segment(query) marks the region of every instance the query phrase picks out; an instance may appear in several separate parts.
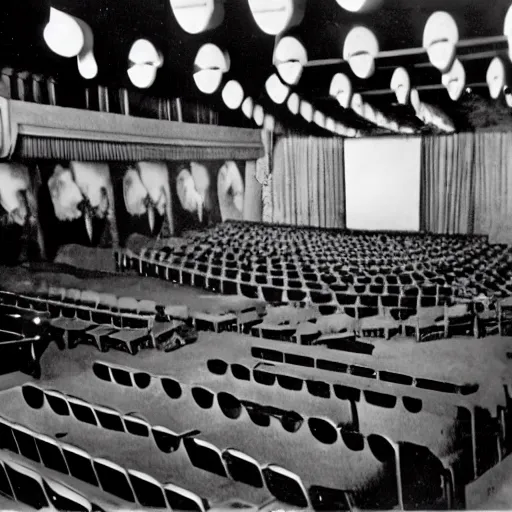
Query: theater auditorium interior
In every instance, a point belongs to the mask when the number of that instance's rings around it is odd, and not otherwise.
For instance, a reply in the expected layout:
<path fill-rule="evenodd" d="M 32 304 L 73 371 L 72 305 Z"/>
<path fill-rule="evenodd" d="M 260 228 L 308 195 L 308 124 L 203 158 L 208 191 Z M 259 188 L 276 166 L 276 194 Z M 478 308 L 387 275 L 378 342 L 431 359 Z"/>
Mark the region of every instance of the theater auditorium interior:
<path fill-rule="evenodd" d="M 512 3 L 506 0 L 3 0 L 0 30 L 0 511 L 195 511 L 508 510 L 512 505 Z"/>

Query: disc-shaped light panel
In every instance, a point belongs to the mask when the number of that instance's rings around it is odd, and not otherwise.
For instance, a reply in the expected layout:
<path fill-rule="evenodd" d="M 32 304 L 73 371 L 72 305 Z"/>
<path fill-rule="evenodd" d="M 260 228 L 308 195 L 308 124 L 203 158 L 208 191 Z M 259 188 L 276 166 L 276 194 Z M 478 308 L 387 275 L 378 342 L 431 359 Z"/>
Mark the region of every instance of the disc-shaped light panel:
<path fill-rule="evenodd" d="M 507 106 L 512 108 L 512 92 L 507 85 L 506 87 L 505 85 L 504 92 L 505 99 Z"/>
<path fill-rule="evenodd" d="M 486 80 L 488 85 L 491 98 L 497 99 L 503 91 L 506 84 L 506 71 L 504 61 L 498 57 L 495 57 L 491 62 L 488 68 L 486 76 Z"/>
<path fill-rule="evenodd" d="M 275 129 L 275 117 L 269 114 L 264 115 L 264 120 L 263 125 L 264 129 L 270 131 L 274 131 Z"/>
<path fill-rule="evenodd" d="M 446 88 L 451 99 L 455 101 L 459 99 L 465 87 L 466 83 L 466 75 L 465 70 L 462 64 L 459 60 L 455 60 L 452 67 L 449 72 L 443 74 L 442 78 L 442 82 L 445 87 Z"/>
<path fill-rule="evenodd" d="M 94 38 L 92 30 L 89 25 L 77 17 L 75 21 L 79 24 L 84 36 L 84 44 L 77 57 L 77 64 L 79 72 L 84 79 L 93 79 L 98 73 L 98 68 L 94 53 Z"/>
<path fill-rule="evenodd" d="M 313 108 L 311 104 L 309 102 L 305 101 L 301 101 L 300 106 L 300 113 L 303 118 L 308 122 L 312 122 L 313 118 Z"/>
<path fill-rule="evenodd" d="M 264 118 L 265 114 L 262 106 L 258 104 L 254 106 L 253 114 L 253 118 L 255 122 L 258 126 L 262 126 L 264 121 Z"/>
<path fill-rule="evenodd" d="M 508 10 L 505 18 L 504 25 L 504 34 L 507 38 L 509 47 L 509 59 L 512 60 L 512 5 L 511 5 Z"/>
<path fill-rule="evenodd" d="M 425 26 L 423 37 L 423 46 L 427 53 L 431 64 L 443 73 L 446 73 L 451 67 L 455 58 L 456 52 L 456 45 L 459 39 L 459 34 L 457 24 L 451 15 L 443 11 L 437 11 L 430 16 Z"/>
<path fill-rule="evenodd" d="M 398 103 L 403 105 L 407 105 L 409 101 L 411 88 L 411 83 L 409 74 L 406 69 L 402 67 L 397 67 L 392 76 L 390 87 L 392 89 L 396 96 Z"/>
<path fill-rule="evenodd" d="M 234 80 L 229 80 L 225 85 L 222 91 L 222 96 L 223 100 L 227 107 L 233 110 L 240 108 L 242 104 L 244 97 L 244 91 L 241 85 L 238 81 Z"/>
<path fill-rule="evenodd" d="M 218 27 L 222 22 L 224 18 L 224 0 L 170 0 L 171 8 L 178 23 L 183 30 L 191 34 L 198 34 Z"/>
<path fill-rule="evenodd" d="M 336 0 L 339 5 L 344 9 L 350 12 L 364 12 L 376 7 L 382 0 Z"/>
<path fill-rule="evenodd" d="M 51 7 L 49 21 L 44 30 L 43 35 L 45 42 L 52 51 L 58 55 L 68 58 L 78 56 L 84 45 L 84 34 L 79 24 L 75 18 L 61 11 Z"/>
<path fill-rule="evenodd" d="M 244 114 L 248 119 L 252 119 L 254 110 L 254 103 L 252 99 L 253 98 L 248 97 L 243 101 L 242 106 L 242 111 Z"/>
<path fill-rule="evenodd" d="M 306 4 L 306 0 L 248 0 L 250 9 L 255 21 L 261 30 L 267 34 L 272 35 L 277 35 L 288 29 L 301 23 L 303 18 Z"/>
<path fill-rule="evenodd" d="M 333 118 L 329 117 L 327 117 L 325 123 L 325 129 L 332 132 L 335 132 L 336 124 Z"/>
<path fill-rule="evenodd" d="M 274 103 L 281 105 L 285 102 L 289 94 L 290 90 L 288 86 L 284 85 L 276 74 L 272 74 L 267 80 L 265 84 L 265 88 L 267 93 Z"/>
<path fill-rule="evenodd" d="M 290 36 L 285 36 L 278 41 L 275 48 L 273 58 L 273 62 L 284 82 L 290 85 L 296 85 L 299 81 L 304 67 L 308 60 L 307 52 L 304 46 L 297 38 Z"/>
<path fill-rule="evenodd" d="M 326 120 L 325 119 L 325 115 L 321 112 L 317 110 L 317 111 L 314 112 L 313 121 L 315 124 L 323 128 L 325 128 L 325 124 Z"/>
<path fill-rule="evenodd" d="M 128 74 L 132 82 L 136 87 L 143 88 L 148 88 L 154 83 L 158 69 L 163 65 L 163 59 L 161 55 L 152 43 L 145 39 L 138 39 L 132 46 L 129 53 L 129 65 Z"/>
<path fill-rule="evenodd" d="M 287 104 L 288 108 L 292 114 L 296 115 L 299 113 L 300 105 L 300 99 L 298 95 L 296 93 L 292 93 L 288 99 Z"/>
<path fill-rule="evenodd" d="M 348 62 L 354 74 L 361 79 L 367 79 L 374 73 L 375 67 L 375 58 L 379 51 L 379 45 L 377 39 L 371 30 L 362 26 L 357 26 L 352 29 L 347 36 L 344 43 L 343 54 L 343 59 Z"/>
<path fill-rule="evenodd" d="M 199 90 L 206 94 L 212 94 L 219 88 L 224 73 L 228 71 L 230 67 L 230 62 L 229 55 L 214 44 L 208 43 L 199 48 L 194 64 L 195 71 L 194 74 L 194 80 Z"/>
<path fill-rule="evenodd" d="M 352 85 L 350 80 L 346 75 L 341 73 L 337 73 L 333 78 L 331 82 L 329 95 L 337 99 L 337 100 L 343 108 L 349 108 L 351 102 L 352 96 Z"/>

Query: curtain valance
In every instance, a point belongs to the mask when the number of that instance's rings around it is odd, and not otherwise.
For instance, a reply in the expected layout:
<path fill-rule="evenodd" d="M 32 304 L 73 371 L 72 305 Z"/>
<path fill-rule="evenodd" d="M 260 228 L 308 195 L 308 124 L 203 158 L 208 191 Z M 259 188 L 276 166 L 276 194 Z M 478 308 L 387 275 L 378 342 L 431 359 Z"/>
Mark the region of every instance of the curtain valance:
<path fill-rule="evenodd" d="M 155 120 L 115 114 L 44 105 L 0 98 L 0 158 L 38 158 L 92 161 L 189 160 L 194 159 L 201 160 L 224 159 L 255 160 L 264 154 L 260 130 Z"/>

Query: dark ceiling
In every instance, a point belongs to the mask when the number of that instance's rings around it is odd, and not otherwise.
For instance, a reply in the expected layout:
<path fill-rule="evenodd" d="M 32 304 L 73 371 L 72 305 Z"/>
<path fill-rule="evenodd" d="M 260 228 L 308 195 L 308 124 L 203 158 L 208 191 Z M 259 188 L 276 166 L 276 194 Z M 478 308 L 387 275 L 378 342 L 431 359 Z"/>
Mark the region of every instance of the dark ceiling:
<path fill-rule="evenodd" d="M 141 36 L 150 40 L 163 52 L 165 62 L 148 94 L 155 96 L 196 98 L 222 109 L 219 98 L 204 97 L 196 89 L 192 79 L 193 61 L 198 49 L 206 42 L 214 42 L 228 51 L 231 58 L 231 69 L 226 78 L 236 78 L 243 86 L 245 91 L 286 123 L 292 118 L 286 108 L 277 108 L 269 103 L 264 90 L 264 82 L 273 71 L 272 60 L 274 37 L 264 34 L 253 20 L 247 0 L 225 0 L 225 19 L 218 29 L 196 36 L 188 35 L 178 25 L 167 0 L 2 0 L 6 10 L 0 22 L 0 64 L 84 83 L 78 73 L 75 59 L 64 59 L 52 54 L 43 41 L 42 31 L 47 18 L 49 5 L 81 18 L 91 26 L 95 37 L 95 53 L 100 72 L 93 82 L 104 85 L 132 88 L 126 72 L 128 52 L 132 43 Z M 461 40 L 503 35 L 503 20 L 512 0 L 382 0 L 381 5 L 372 12 L 357 14 L 346 12 L 333 0 L 308 0 L 303 23 L 293 31 L 300 36 L 308 51 L 309 62 L 296 91 L 325 113 L 339 120 L 350 121 L 354 126 L 371 128 L 352 112 L 345 111 L 328 95 L 331 78 L 337 72 L 346 72 L 353 80 L 355 90 L 362 92 L 364 99 L 392 115 L 418 124 L 414 114 L 405 107 L 394 106 L 395 98 L 388 89 L 393 68 L 402 65 L 410 70 L 414 85 L 434 86 L 441 83 L 441 74 L 429 64 L 425 53 L 378 58 L 375 75 L 367 81 L 357 80 L 341 58 L 344 38 L 352 26 L 362 24 L 370 28 L 378 38 L 382 52 L 421 47 L 423 30 L 427 18 L 438 9 L 448 11 L 457 21 Z M 507 55 L 507 41 L 499 40 L 490 44 L 460 48 L 458 54 L 463 56 L 470 88 L 458 102 L 452 102 L 442 86 L 421 92 L 422 100 L 438 105 L 453 119 L 457 128 L 462 130 L 483 128 L 512 129 L 512 117 L 503 100 L 491 101 L 485 83 L 485 74 L 492 55 Z M 335 60 L 322 63 L 314 61 Z"/>

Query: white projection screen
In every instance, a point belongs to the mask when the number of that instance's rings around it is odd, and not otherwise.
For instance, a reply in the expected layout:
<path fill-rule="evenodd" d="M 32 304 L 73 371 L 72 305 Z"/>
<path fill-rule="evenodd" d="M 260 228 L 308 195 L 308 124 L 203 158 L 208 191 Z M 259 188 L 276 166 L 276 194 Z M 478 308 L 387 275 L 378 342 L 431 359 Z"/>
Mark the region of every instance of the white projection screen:
<path fill-rule="evenodd" d="M 420 223 L 419 217 L 421 139 L 417 137 L 383 137 L 345 140 L 346 211 L 347 228 L 360 230 L 411 231 L 419 231 Z"/>

